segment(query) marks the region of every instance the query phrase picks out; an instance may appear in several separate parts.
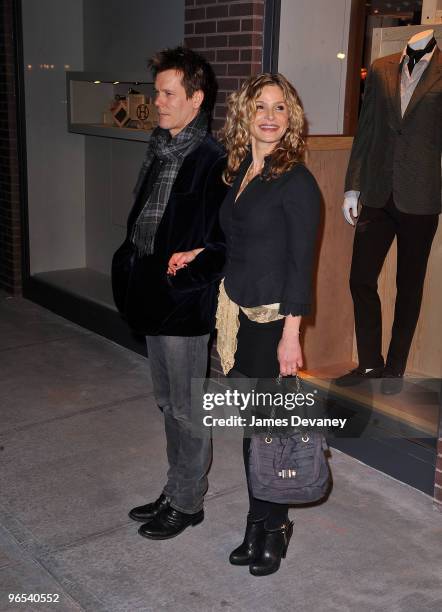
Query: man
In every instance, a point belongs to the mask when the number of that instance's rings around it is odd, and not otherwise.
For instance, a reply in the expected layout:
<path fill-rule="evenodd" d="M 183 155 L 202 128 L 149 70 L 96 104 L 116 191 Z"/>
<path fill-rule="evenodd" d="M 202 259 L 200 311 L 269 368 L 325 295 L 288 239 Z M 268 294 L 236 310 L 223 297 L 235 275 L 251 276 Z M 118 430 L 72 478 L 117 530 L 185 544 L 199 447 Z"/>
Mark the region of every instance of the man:
<path fill-rule="evenodd" d="M 164 415 L 169 468 L 166 483 L 158 500 L 130 510 L 129 517 L 144 523 L 139 530 L 140 535 L 153 539 L 164 539 L 176 536 L 188 526 L 200 523 L 204 519 L 203 500 L 208 486 L 207 475 L 211 460 L 211 436 L 203 437 L 191 411 L 191 378 L 204 378 L 207 371 L 209 334 L 213 330 L 218 286 L 224 262 L 224 242 L 218 223 L 218 210 L 226 191 L 222 178 L 225 161 L 223 149 L 207 132 L 216 94 L 216 81 L 212 69 L 204 59 L 189 49 L 179 47 L 158 52 L 150 62 L 155 84 L 159 126 L 153 133 L 135 189 L 135 203 L 128 220 L 128 238 L 136 248 L 137 258 L 131 274 L 125 307 L 125 316 L 133 329 L 145 335 L 156 401 Z M 174 265 L 172 255 L 186 251 L 194 254 L 178 267 Z"/>

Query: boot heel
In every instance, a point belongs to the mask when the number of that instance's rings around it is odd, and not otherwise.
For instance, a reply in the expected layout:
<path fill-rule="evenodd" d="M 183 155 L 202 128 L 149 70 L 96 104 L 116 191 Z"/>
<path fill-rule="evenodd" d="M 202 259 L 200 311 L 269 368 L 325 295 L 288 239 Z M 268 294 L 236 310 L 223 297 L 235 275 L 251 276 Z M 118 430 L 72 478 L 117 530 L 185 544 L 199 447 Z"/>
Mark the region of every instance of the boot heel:
<path fill-rule="evenodd" d="M 204 519 L 204 514 L 203 514 L 193 519 L 191 525 L 194 526 L 195 526 L 201 523 Z"/>
<path fill-rule="evenodd" d="M 287 529 L 285 535 L 285 544 L 284 549 L 282 554 L 282 558 L 286 558 L 286 555 L 290 540 L 292 536 L 293 532 L 293 526 L 294 524 L 292 520 L 287 526 Z"/>
<path fill-rule="evenodd" d="M 259 558 L 250 564 L 249 569 L 250 573 L 255 576 L 262 576 L 271 574 L 279 570 L 281 559 L 286 557 L 288 547 L 293 530 L 293 522 L 288 522 L 279 528 L 270 530 L 264 530 L 264 539 Z"/>

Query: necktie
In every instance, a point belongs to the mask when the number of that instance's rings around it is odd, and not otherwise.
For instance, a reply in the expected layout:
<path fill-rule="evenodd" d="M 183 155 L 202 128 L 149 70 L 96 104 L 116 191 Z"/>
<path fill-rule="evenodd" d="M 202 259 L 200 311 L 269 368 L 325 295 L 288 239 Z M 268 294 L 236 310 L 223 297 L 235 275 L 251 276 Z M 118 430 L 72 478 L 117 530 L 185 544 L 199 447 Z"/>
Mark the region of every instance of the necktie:
<path fill-rule="evenodd" d="M 406 53 L 409 58 L 408 69 L 411 76 L 413 70 L 415 66 L 425 54 L 430 53 L 436 44 L 436 40 L 433 36 L 430 41 L 429 41 L 424 49 L 417 50 L 412 48 L 407 44 Z"/>

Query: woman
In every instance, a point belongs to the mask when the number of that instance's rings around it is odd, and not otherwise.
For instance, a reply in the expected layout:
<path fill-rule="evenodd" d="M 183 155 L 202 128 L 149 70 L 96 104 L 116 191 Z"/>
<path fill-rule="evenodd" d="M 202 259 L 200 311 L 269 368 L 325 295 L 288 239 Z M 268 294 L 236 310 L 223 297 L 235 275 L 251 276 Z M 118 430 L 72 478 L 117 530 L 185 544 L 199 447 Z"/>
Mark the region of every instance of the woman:
<path fill-rule="evenodd" d="M 224 179 L 231 187 L 221 207 L 221 224 L 226 237 L 227 257 L 224 282 L 221 286 L 217 318 L 218 338 L 217 343 L 224 371 L 255 378 L 273 379 L 279 375 L 288 376 L 296 374 L 303 362 L 299 336 L 301 317 L 310 311 L 312 273 L 319 218 L 320 196 L 316 181 L 303 164 L 303 143 L 304 114 L 295 90 L 282 74 L 262 74 L 248 78 L 239 91 L 230 95 L 227 120 L 223 132 L 228 158 Z M 248 565 L 252 575 L 267 575 L 279 570 L 281 558 L 285 557 L 293 526 L 288 519 L 288 506 L 255 499 L 249 489 L 249 509 L 244 542 L 230 554 L 230 562 L 235 565 Z M 171 273 L 192 260 L 192 252 L 173 255 L 168 266 Z M 244 459 L 247 479 L 250 438 L 244 436 Z"/>

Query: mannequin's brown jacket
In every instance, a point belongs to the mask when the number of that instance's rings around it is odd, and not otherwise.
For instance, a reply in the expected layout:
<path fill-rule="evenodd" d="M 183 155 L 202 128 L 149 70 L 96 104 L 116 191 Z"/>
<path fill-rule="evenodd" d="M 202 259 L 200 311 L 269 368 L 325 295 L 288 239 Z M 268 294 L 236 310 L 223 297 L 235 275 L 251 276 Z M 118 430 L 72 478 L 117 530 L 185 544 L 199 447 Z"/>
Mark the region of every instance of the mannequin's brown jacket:
<path fill-rule="evenodd" d="M 361 192 L 360 200 L 363 205 L 378 208 L 383 207 L 392 193 L 395 204 L 400 211 L 411 214 L 436 214 L 441 212 L 441 161 L 442 139 L 442 54 L 437 47 L 414 92 L 403 117 L 401 115 L 400 86 L 400 53 L 378 59 L 373 64 L 367 77 L 365 93 L 358 129 L 354 140 L 345 183 L 345 191 L 356 190 Z"/>

